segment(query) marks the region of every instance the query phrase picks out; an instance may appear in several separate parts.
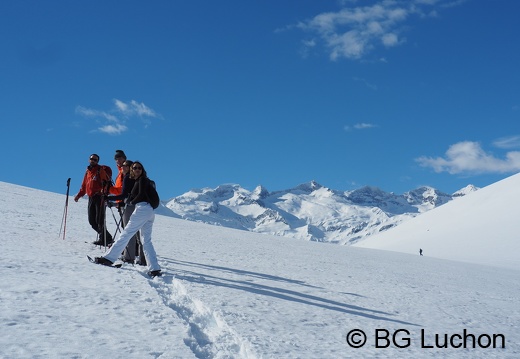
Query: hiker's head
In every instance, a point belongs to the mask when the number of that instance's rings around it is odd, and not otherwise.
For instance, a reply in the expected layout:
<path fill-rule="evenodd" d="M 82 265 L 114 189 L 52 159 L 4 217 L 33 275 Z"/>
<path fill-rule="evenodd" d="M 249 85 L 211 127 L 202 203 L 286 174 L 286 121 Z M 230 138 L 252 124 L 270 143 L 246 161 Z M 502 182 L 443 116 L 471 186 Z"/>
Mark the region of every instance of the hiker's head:
<path fill-rule="evenodd" d="M 122 165 L 123 171 L 125 174 L 130 172 L 131 167 L 133 163 L 131 160 L 125 160 Z"/>
<path fill-rule="evenodd" d="M 122 167 L 123 162 L 127 159 L 126 155 L 125 155 L 124 151 L 120 150 L 116 150 L 116 152 L 114 156 L 114 158 L 118 167 Z"/>
<path fill-rule="evenodd" d="M 138 177 L 142 176 L 146 177 L 147 176 L 146 171 L 144 167 L 141 162 L 137 161 L 134 161 L 131 167 L 133 178 L 140 178 Z"/>
<path fill-rule="evenodd" d="M 92 165 L 96 165 L 99 161 L 100 158 L 99 155 L 95 154 L 91 154 L 89 158 L 89 163 Z"/>

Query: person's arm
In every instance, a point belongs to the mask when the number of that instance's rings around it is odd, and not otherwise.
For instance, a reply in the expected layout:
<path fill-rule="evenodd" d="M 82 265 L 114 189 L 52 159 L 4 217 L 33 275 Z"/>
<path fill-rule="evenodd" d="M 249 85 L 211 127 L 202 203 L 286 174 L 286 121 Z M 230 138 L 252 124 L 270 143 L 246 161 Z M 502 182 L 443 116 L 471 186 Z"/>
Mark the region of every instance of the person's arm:
<path fill-rule="evenodd" d="M 86 184 L 87 172 L 86 172 L 83 179 L 81 186 L 79 191 L 74 198 L 74 201 L 77 202 L 78 202 L 78 200 L 86 194 Z"/>
<path fill-rule="evenodd" d="M 111 201 L 125 200 L 130 194 L 131 191 L 133 187 L 134 180 L 128 176 L 124 178 L 122 188 L 122 193 L 119 195 L 111 195 L 107 198 Z"/>

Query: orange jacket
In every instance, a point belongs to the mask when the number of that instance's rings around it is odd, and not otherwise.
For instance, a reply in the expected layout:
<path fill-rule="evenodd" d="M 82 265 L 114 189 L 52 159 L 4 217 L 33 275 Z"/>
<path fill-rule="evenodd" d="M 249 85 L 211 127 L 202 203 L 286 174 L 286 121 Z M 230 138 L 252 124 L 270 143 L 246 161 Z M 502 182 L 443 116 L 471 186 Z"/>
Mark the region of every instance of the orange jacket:
<path fill-rule="evenodd" d="M 110 188 L 109 192 L 114 195 L 118 195 L 122 194 L 123 182 L 124 175 L 123 172 L 123 167 L 118 167 L 118 174 L 115 181 L 115 184 L 111 187 Z"/>
<path fill-rule="evenodd" d="M 111 171 L 110 167 L 106 166 L 95 165 L 93 166 L 88 166 L 82 183 L 79 191 L 75 198 L 83 197 L 86 193 L 90 197 L 103 192 L 103 184 L 109 184 L 111 181 Z"/>

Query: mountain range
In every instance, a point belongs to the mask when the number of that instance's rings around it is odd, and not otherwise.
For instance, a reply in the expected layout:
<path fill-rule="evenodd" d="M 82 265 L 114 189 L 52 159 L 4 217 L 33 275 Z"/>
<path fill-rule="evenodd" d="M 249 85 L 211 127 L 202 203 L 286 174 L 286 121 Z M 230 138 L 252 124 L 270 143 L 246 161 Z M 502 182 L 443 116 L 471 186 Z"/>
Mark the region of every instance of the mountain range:
<path fill-rule="evenodd" d="M 383 232 L 421 214 L 467 194 L 478 190 L 476 186 L 470 185 L 450 195 L 431 187 L 424 186 L 399 195 L 387 192 L 375 187 L 367 186 L 351 191 L 338 191 L 323 186 L 315 181 L 311 181 L 290 189 L 270 192 L 264 186 L 258 186 L 252 191 L 247 190 L 236 184 L 226 184 L 213 188 L 195 189 L 165 202 L 159 213 L 198 222 L 254 232 L 319 242 L 343 244 L 353 244 L 364 238 Z"/>

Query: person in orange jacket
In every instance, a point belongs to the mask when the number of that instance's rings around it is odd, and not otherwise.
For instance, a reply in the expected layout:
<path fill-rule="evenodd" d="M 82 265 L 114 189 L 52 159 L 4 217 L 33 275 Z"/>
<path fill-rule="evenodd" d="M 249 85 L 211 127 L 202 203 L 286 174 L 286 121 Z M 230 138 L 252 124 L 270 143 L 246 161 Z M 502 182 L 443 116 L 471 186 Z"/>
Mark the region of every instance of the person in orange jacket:
<path fill-rule="evenodd" d="M 88 217 L 89 223 L 98 234 L 98 239 L 92 244 L 101 245 L 109 245 L 113 243 L 113 237 L 108 231 L 105 225 L 105 197 L 111 184 L 111 179 L 112 171 L 110 167 L 98 164 L 100 157 L 96 154 L 92 154 L 89 158 L 89 164 L 86 171 L 79 191 L 73 200 L 76 202 L 86 194 L 89 198 L 88 205 Z"/>
<path fill-rule="evenodd" d="M 126 155 L 123 150 L 116 150 L 116 152 L 114 156 L 114 160 L 116 161 L 116 165 L 118 169 L 118 174 L 115 180 L 115 181 L 114 185 L 110 188 L 110 194 L 118 196 L 122 194 L 123 182 L 124 176 L 125 176 L 123 172 L 123 164 L 126 160 L 127 159 Z"/>

